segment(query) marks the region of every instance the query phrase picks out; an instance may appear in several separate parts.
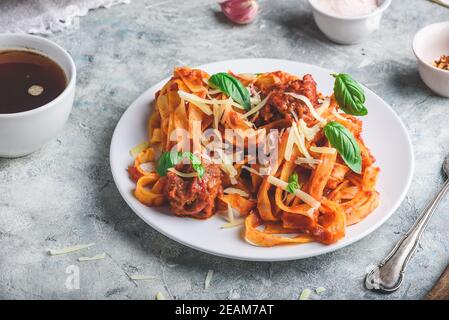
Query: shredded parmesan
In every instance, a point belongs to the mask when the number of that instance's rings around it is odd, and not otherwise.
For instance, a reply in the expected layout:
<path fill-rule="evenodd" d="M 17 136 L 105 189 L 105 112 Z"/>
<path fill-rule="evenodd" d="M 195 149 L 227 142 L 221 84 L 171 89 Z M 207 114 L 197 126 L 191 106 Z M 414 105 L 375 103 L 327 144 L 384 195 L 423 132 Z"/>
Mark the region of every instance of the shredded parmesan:
<path fill-rule="evenodd" d="M 234 220 L 234 222 L 230 222 L 225 224 L 222 226 L 221 225 L 221 229 L 227 229 L 236 227 L 244 224 L 244 219 L 240 219 L 238 220 Z"/>
<path fill-rule="evenodd" d="M 248 81 L 252 81 L 256 79 L 257 77 L 257 75 L 252 73 L 242 73 L 237 76 L 241 78 Z"/>
<path fill-rule="evenodd" d="M 217 89 L 213 90 L 208 90 L 208 94 L 211 95 L 217 94 L 222 92 L 220 91 L 222 90 Z"/>
<path fill-rule="evenodd" d="M 106 253 L 100 253 L 102 254 L 98 254 L 91 257 L 79 257 L 77 260 L 80 262 L 93 261 L 97 260 L 101 260 L 105 258 L 106 257 Z"/>
<path fill-rule="evenodd" d="M 227 187 L 229 188 L 224 189 L 224 193 L 227 194 L 237 194 L 243 197 L 249 197 L 249 194 L 246 192 L 240 189 L 231 187 Z"/>
<path fill-rule="evenodd" d="M 252 97 L 250 97 L 250 101 L 251 105 L 257 106 L 261 101 L 261 98 L 259 92 L 254 91 L 254 93 Z"/>
<path fill-rule="evenodd" d="M 60 249 L 54 249 L 48 250 L 48 254 L 51 255 L 61 255 L 70 253 L 82 250 L 90 247 L 95 245 L 94 243 L 90 243 L 90 244 L 81 245 L 77 245 Z"/>
<path fill-rule="evenodd" d="M 300 119 L 298 124 L 300 129 L 301 129 L 304 134 L 305 138 L 309 141 L 312 141 L 315 137 L 316 134 L 320 131 L 321 127 L 320 123 L 319 123 L 314 126 L 310 128 L 307 125 L 304 121 L 303 119 Z"/>
<path fill-rule="evenodd" d="M 271 95 L 271 93 L 270 93 L 256 106 L 250 110 L 250 111 L 243 115 L 244 118 L 246 118 L 251 115 L 254 114 L 263 108 L 267 102 Z"/>
<path fill-rule="evenodd" d="M 187 178 L 191 178 L 196 177 L 198 176 L 197 172 L 185 173 L 181 172 L 174 168 L 170 168 L 167 170 L 181 177 Z"/>
<path fill-rule="evenodd" d="M 305 136 L 301 129 L 295 124 L 297 123 L 293 123 L 292 127 L 296 138 L 296 143 L 299 149 L 303 155 L 307 158 L 312 158 L 307 149 L 305 143 Z"/>
<path fill-rule="evenodd" d="M 206 104 L 212 104 L 223 103 L 219 100 L 210 100 L 201 98 L 193 94 L 192 94 L 179 90 L 178 93 L 181 99 L 190 102 L 195 105 L 203 112 L 207 115 L 212 115 L 212 111 L 208 105 Z"/>
<path fill-rule="evenodd" d="M 148 163 L 144 163 L 140 164 L 140 167 L 143 171 L 151 173 L 156 171 L 156 164 L 153 162 L 146 162 Z"/>
<path fill-rule="evenodd" d="M 225 153 L 222 149 L 215 149 L 216 152 L 219 156 L 221 160 L 220 167 L 224 173 L 226 173 L 230 178 L 231 184 L 235 185 L 237 182 L 236 177 L 238 173 L 237 171 L 232 164 L 232 158 L 231 158 L 227 155 Z"/>
<path fill-rule="evenodd" d="M 164 295 L 160 292 L 159 291 L 156 295 L 156 300 L 166 300 Z"/>
<path fill-rule="evenodd" d="M 316 293 L 319 294 L 320 294 L 326 291 L 327 290 L 323 287 L 317 287 L 315 290 Z"/>
<path fill-rule="evenodd" d="M 304 202 L 309 205 L 314 209 L 318 209 L 320 206 L 320 202 L 315 199 L 311 196 L 303 191 L 299 189 L 295 189 L 295 190 L 294 194 Z M 267 180 L 270 183 L 284 190 L 285 191 L 287 191 L 288 183 L 282 180 L 270 175 Z M 309 217 L 311 217 L 310 212 L 308 212 Z"/>
<path fill-rule="evenodd" d="M 343 116 L 342 117 L 340 113 L 335 110 L 333 110 L 332 113 L 336 118 L 342 120 L 346 121 L 346 120 Z"/>
<path fill-rule="evenodd" d="M 130 278 L 131 280 L 136 281 L 142 281 L 155 279 L 157 278 L 153 276 L 139 275 L 131 275 Z"/>
<path fill-rule="evenodd" d="M 214 272 L 213 270 L 208 270 L 205 280 L 204 286 L 206 290 L 207 289 L 211 286 L 210 285 Z"/>
<path fill-rule="evenodd" d="M 292 128 L 290 128 L 287 142 L 284 154 L 284 158 L 286 161 L 290 161 L 293 150 L 295 140 L 295 136 L 294 129 Z"/>
<path fill-rule="evenodd" d="M 149 142 L 143 142 L 134 147 L 130 150 L 130 153 L 133 158 L 136 158 L 141 152 L 149 147 Z"/>
<path fill-rule="evenodd" d="M 296 164 L 299 165 L 306 164 L 312 167 L 313 168 L 315 168 L 315 165 L 317 165 L 321 163 L 321 160 L 317 159 L 311 159 L 300 157 L 298 157 L 295 161 Z"/>
<path fill-rule="evenodd" d="M 224 104 L 218 104 L 220 105 L 215 105 L 213 109 L 214 121 L 214 128 L 217 129 L 218 129 L 220 121 L 223 116 L 225 109 L 226 105 Z"/>
<path fill-rule="evenodd" d="M 231 105 L 240 109 L 245 110 L 245 108 L 241 105 L 234 101 L 232 101 Z"/>
<path fill-rule="evenodd" d="M 322 103 L 320 107 L 317 109 L 317 113 L 321 116 L 321 115 L 325 110 L 329 108 L 330 104 L 330 99 L 328 96 Z"/>
<path fill-rule="evenodd" d="M 309 300 L 311 294 L 311 290 L 309 289 L 304 289 L 300 295 L 299 300 Z"/>
<path fill-rule="evenodd" d="M 243 168 L 250 172 L 251 173 L 255 174 L 256 175 L 261 176 L 261 174 L 256 170 L 250 167 L 246 166 L 242 166 L 242 168 Z"/>
<path fill-rule="evenodd" d="M 285 94 L 289 95 L 299 100 L 303 101 L 308 108 L 313 117 L 320 122 L 324 120 L 323 119 L 318 113 L 314 107 L 311 102 L 306 96 L 297 94 L 296 93 L 286 92 Z"/>
<path fill-rule="evenodd" d="M 232 223 L 234 222 L 234 213 L 232 208 L 230 204 L 228 202 L 227 206 L 228 208 L 227 213 L 227 217 L 229 222 Z"/>
<path fill-rule="evenodd" d="M 314 146 L 310 147 L 310 149 L 312 152 L 326 154 L 334 154 L 338 151 L 334 148 L 326 147 L 319 147 Z"/>

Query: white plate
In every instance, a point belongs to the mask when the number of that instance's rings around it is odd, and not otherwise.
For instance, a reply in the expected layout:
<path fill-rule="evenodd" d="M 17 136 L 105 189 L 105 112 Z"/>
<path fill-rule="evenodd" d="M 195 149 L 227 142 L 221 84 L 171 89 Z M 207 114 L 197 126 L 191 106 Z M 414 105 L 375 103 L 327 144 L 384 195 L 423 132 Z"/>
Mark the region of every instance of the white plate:
<path fill-rule="evenodd" d="M 168 209 L 150 208 L 137 201 L 132 194 L 135 184 L 129 179 L 126 169 L 133 161 L 129 152 L 134 146 L 146 140 L 146 124 L 150 112 L 149 105 L 154 99 L 154 95 L 169 79 L 165 79 L 142 94 L 125 112 L 117 125 L 111 142 L 110 161 L 113 176 L 118 189 L 124 199 L 136 214 L 152 227 L 172 239 L 197 250 L 229 258 L 257 261 L 279 261 L 305 258 L 330 252 L 348 245 L 368 235 L 385 222 L 396 210 L 405 196 L 410 184 L 413 172 L 414 162 L 412 147 L 406 129 L 396 114 L 382 99 L 366 88 L 366 104 L 370 115 L 363 117 L 364 125 L 363 135 L 366 143 L 377 160 L 377 164 L 381 169 L 378 185 L 381 197 L 380 206 L 364 220 L 357 225 L 349 227 L 345 238 L 338 242 L 328 246 L 317 243 L 273 247 L 269 248 L 255 247 L 245 242 L 242 237 L 242 228 L 223 229 L 219 228 L 225 223 L 222 218 L 216 216 L 204 221 L 187 218 L 182 218 L 169 214 Z M 291 61 L 267 59 L 245 59 L 218 62 L 198 67 L 211 74 L 231 70 L 238 73 L 254 73 L 281 70 L 300 76 L 311 73 L 318 84 L 318 89 L 326 95 L 332 93 L 334 80 L 330 75 L 331 71 L 315 66 Z"/>

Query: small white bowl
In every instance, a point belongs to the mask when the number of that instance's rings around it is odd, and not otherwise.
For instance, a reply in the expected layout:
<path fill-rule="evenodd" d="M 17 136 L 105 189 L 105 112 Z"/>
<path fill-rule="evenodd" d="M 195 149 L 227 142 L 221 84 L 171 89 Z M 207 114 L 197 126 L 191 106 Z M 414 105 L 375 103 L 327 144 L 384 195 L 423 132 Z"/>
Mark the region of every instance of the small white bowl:
<path fill-rule="evenodd" d="M 379 5 L 376 10 L 369 14 L 360 16 L 348 17 L 339 16 L 322 10 L 317 3 L 317 0 L 308 0 L 313 10 L 314 20 L 321 31 L 331 40 L 337 43 L 346 45 L 359 43 L 369 36 L 372 33 L 379 28 L 382 15 L 384 11 L 388 8 L 391 3 L 391 0 L 378 0 Z"/>
<path fill-rule="evenodd" d="M 440 22 L 425 27 L 418 31 L 413 40 L 413 50 L 418 62 L 418 70 L 423 81 L 431 90 L 440 95 L 449 98 L 449 71 L 443 70 L 436 67 L 431 64 L 443 55 L 449 55 L 449 22 Z"/>
<path fill-rule="evenodd" d="M 37 150 L 58 134 L 65 124 L 71 111 L 74 99 L 76 78 L 76 68 L 72 58 L 62 47 L 47 39 L 35 36 L 22 34 L 0 34 L 0 50 L 10 49 L 29 50 L 36 52 L 49 58 L 59 64 L 65 73 L 68 81 L 67 86 L 63 92 L 52 101 L 42 106 L 32 110 L 18 113 L 6 114 L 0 114 L 0 157 L 11 158 L 23 156 L 31 153 Z"/>

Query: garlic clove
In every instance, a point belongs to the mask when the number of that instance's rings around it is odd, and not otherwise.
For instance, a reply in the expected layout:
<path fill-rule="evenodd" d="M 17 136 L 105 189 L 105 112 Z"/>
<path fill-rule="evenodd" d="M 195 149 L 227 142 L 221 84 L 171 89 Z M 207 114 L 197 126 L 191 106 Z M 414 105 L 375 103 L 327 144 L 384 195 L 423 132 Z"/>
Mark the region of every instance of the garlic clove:
<path fill-rule="evenodd" d="M 228 0 L 221 3 L 220 4 L 222 11 L 227 18 L 233 22 L 239 24 L 247 24 L 252 22 L 256 18 L 258 11 L 259 7 L 258 3 L 254 0 Z"/>

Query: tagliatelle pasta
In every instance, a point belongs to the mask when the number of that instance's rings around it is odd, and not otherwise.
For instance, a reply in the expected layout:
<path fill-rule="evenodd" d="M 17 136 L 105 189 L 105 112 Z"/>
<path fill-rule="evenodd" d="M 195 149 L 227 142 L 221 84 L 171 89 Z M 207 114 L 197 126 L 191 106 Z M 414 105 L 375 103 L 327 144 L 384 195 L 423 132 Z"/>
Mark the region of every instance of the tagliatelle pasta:
<path fill-rule="evenodd" d="M 169 205 L 173 214 L 200 219 L 208 218 L 218 212 L 225 212 L 232 227 L 240 226 L 240 221 L 234 222 L 234 214 L 245 219 L 243 224 L 245 239 L 255 246 L 270 246 L 316 242 L 332 244 L 344 237 L 347 226 L 360 222 L 378 206 L 380 197 L 375 188 L 380 169 L 374 166 L 375 160 L 361 138 L 363 121 L 348 112 L 348 106 L 340 106 L 339 95 L 325 96 L 317 91 L 312 75 L 306 75 L 302 78 L 280 71 L 256 74 L 236 74 L 231 72 L 215 75 L 213 84 L 208 81 L 212 77 L 203 70 L 185 68 L 175 68 L 173 76 L 156 95 L 153 112 L 148 120 L 148 140 L 128 169 L 130 177 L 136 184 L 134 194 L 141 203 L 150 206 Z"/>

